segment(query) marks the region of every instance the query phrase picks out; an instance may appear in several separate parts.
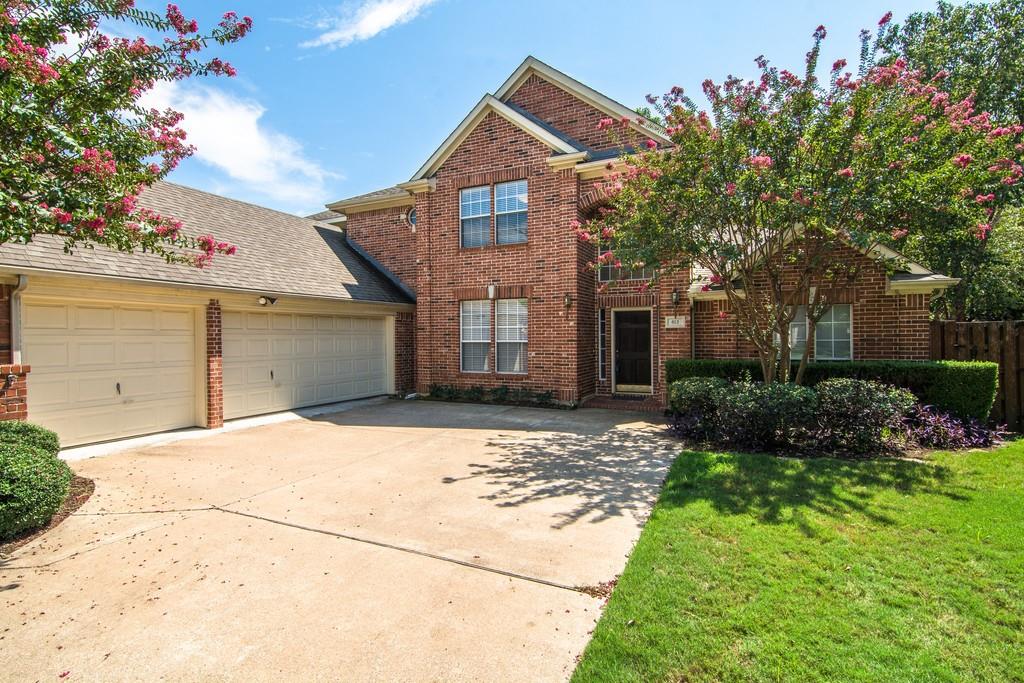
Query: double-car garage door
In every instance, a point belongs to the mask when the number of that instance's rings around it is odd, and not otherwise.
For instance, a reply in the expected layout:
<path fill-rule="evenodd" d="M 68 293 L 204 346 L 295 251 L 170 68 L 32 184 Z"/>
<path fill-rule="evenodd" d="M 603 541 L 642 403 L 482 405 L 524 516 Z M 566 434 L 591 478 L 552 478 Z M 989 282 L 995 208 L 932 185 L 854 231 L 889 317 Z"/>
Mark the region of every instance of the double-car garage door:
<path fill-rule="evenodd" d="M 223 374 L 225 419 L 382 394 L 386 392 L 385 329 L 384 319 L 260 312 L 228 312 L 223 313 Z"/>
<path fill-rule="evenodd" d="M 26 298 L 22 305 L 24 361 L 33 367 L 29 377 L 29 419 L 57 431 L 65 447 L 192 426 L 201 423 L 205 396 L 204 378 L 205 336 L 200 310 L 194 307 L 121 304 L 80 304 Z M 232 418 L 387 393 L 385 318 L 224 310 L 223 317 L 223 377 L 225 418 Z"/>

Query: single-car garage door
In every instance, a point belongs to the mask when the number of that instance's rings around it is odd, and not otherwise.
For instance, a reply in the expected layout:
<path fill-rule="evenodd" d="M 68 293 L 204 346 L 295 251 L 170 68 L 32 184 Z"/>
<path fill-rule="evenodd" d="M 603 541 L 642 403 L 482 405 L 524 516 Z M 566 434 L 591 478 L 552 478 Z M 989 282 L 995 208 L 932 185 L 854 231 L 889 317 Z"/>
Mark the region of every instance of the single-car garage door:
<path fill-rule="evenodd" d="M 385 322 L 383 318 L 364 318 L 347 316 L 258 312 L 225 311 L 222 318 L 224 415 L 226 419 L 383 394 L 387 392 Z"/>
<path fill-rule="evenodd" d="M 191 309 L 105 304 L 77 304 L 26 299 L 23 306 L 23 349 L 25 362 L 33 367 L 28 379 L 30 420 L 58 432 L 64 447 L 196 425 L 195 312 Z"/>

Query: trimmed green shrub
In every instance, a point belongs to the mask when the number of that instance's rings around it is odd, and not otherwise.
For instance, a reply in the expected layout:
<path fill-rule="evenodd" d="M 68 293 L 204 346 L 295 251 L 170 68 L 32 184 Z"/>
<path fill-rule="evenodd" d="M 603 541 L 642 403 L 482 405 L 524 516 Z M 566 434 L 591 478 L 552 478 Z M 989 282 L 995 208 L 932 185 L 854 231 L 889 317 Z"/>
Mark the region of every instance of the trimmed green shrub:
<path fill-rule="evenodd" d="M 798 448 L 808 440 L 815 425 L 817 400 L 814 389 L 790 384 L 770 384 L 742 382 L 734 384 L 722 392 L 717 408 L 716 436 L 723 441 L 738 447 L 754 450 L 777 450 L 785 448 Z"/>
<path fill-rule="evenodd" d="M 730 384 L 727 380 L 716 377 L 693 377 L 673 382 L 669 387 L 669 410 L 672 415 L 672 428 L 680 436 L 703 439 L 711 437 L 715 433 L 717 409 L 724 392 L 729 390 Z"/>
<path fill-rule="evenodd" d="M 902 418 L 916 405 L 916 399 L 909 391 L 873 381 L 844 378 L 833 378 L 822 381 L 815 387 L 818 403 L 817 415 L 818 425 L 816 437 L 820 447 L 832 451 L 861 455 L 878 454 L 893 444 L 894 437 L 901 432 Z"/>
<path fill-rule="evenodd" d="M 914 361 L 878 360 L 843 362 L 815 362 L 807 365 L 804 382 L 805 386 L 813 387 L 828 379 L 840 377 L 874 381 L 910 390 L 922 403 L 952 414 L 960 419 L 986 421 L 993 405 L 998 387 L 998 363 L 977 361 Z M 675 359 L 666 362 L 666 378 L 670 382 L 686 377 L 721 377 L 737 381 L 747 373 L 756 381 L 762 376 L 758 361 L 744 359 L 728 360 L 703 360 Z"/>
<path fill-rule="evenodd" d="M 731 385 L 726 379 L 715 377 L 692 377 L 672 382 L 669 388 L 669 411 L 680 414 L 692 412 L 708 413 L 714 411 L 719 400 L 719 394 Z"/>
<path fill-rule="evenodd" d="M 762 370 L 759 362 L 755 360 L 741 359 L 717 360 L 672 359 L 666 362 L 666 382 L 670 384 L 679 380 L 690 377 L 717 377 L 733 381 L 741 381 L 748 377 L 754 381 L 760 381 L 762 377 Z"/>
<path fill-rule="evenodd" d="M 5 540 L 25 531 L 44 526 L 60 508 L 68 493 L 72 473 L 68 465 L 53 453 L 32 445 L 8 443 L 0 443 L 0 540 Z"/>
<path fill-rule="evenodd" d="M 37 447 L 54 455 L 58 454 L 60 450 L 59 440 L 57 434 L 46 428 L 28 422 L 13 420 L 0 421 L 0 444 L 23 444 Z"/>

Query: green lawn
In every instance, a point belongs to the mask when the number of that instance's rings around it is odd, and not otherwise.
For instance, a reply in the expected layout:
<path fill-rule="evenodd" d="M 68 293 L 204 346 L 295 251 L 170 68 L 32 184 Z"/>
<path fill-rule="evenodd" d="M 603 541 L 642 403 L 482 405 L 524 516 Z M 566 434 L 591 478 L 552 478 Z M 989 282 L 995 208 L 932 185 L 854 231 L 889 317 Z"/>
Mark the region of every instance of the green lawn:
<path fill-rule="evenodd" d="M 995 451 L 937 455 L 929 462 L 887 461 L 793 460 L 760 455 L 684 451 L 674 463 L 664 489 L 576 671 L 573 681 L 991 681 L 1024 680 L 1024 440 Z"/>

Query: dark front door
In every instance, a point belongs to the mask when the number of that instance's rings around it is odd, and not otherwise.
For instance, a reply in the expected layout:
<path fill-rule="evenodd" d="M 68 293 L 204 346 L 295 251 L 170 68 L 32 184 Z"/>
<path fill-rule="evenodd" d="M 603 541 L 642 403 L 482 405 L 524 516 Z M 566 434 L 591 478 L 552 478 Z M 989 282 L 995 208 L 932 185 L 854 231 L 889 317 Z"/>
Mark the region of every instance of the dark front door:
<path fill-rule="evenodd" d="M 614 311 L 615 375 L 615 391 L 649 392 L 652 388 L 651 327 L 651 312 L 645 311 Z"/>

